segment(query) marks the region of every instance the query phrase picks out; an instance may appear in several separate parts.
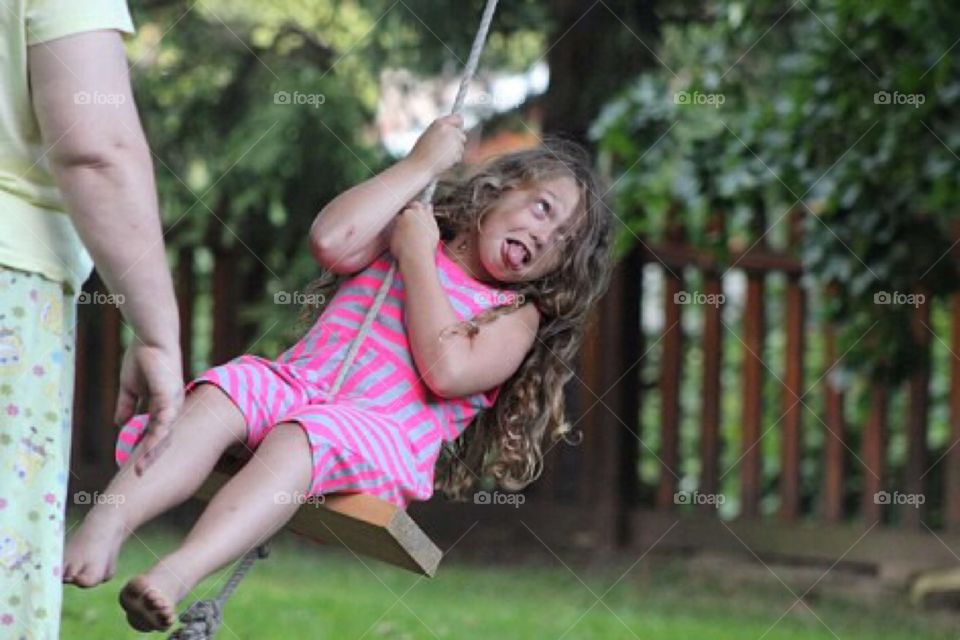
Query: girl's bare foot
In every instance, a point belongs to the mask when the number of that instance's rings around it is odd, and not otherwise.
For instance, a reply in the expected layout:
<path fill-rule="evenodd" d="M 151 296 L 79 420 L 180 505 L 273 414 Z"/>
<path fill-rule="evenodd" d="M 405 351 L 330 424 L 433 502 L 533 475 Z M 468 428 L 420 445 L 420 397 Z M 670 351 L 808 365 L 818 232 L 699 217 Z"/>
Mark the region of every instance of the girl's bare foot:
<path fill-rule="evenodd" d="M 129 624 L 138 631 L 165 631 L 176 621 L 176 607 L 180 600 L 190 591 L 190 587 L 174 568 L 174 563 L 165 560 L 158 563 L 145 573 L 130 580 L 122 589 L 119 596 L 119 602 L 126 612 Z"/>
<path fill-rule="evenodd" d="M 126 536 L 126 528 L 114 506 L 100 505 L 89 512 L 76 533 L 71 536 L 65 546 L 62 578 L 63 582 L 85 588 L 93 587 L 111 579 L 115 573 L 118 553 Z"/>

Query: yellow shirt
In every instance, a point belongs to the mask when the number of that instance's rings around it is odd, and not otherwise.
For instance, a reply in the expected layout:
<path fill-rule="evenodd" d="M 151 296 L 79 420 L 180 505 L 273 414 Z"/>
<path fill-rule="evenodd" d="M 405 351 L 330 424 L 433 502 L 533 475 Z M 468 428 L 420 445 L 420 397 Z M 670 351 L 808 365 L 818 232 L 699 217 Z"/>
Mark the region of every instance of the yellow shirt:
<path fill-rule="evenodd" d="M 28 79 L 28 47 L 78 33 L 109 28 L 132 34 L 133 26 L 126 0 L 0 0 L 4 6 L 0 8 L 0 265 L 40 274 L 52 280 L 62 282 L 75 293 L 90 275 L 92 262 L 65 210 L 63 200 L 50 171 L 36 118 L 32 108 Z"/>

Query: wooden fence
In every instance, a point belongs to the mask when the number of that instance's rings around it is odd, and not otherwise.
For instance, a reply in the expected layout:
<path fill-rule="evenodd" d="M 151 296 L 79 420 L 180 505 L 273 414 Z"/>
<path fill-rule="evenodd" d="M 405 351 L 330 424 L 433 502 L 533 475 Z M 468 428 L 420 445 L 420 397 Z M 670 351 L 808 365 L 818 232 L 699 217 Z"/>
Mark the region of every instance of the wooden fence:
<path fill-rule="evenodd" d="M 802 224 L 799 211 L 790 214 L 787 246 L 772 248 L 764 240 L 765 219 L 757 215 L 755 244 L 722 258 L 689 244 L 676 211 L 662 242 L 642 243 L 617 266 L 611 289 L 595 314 L 568 393 L 570 417 L 586 435 L 580 447 L 550 446 L 543 478 L 526 491 L 523 507 L 451 503 L 438 499 L 410 507 L 429 532 L 451 545 L 480 522 L 474 534 L 515 543 L 520 535 L 555 549 L 660 548 L 748 550 L 752 553 L 862 562 L 904 575 L 919 568 L 956 563 L 950 547 L 960 549 L 960 447 L 951 446 L 960 439 L 960 348 L 960 294 L 950 297 L 950 339 L 932 340 L 930 299 L 916 307 L 912 328 L 924 349 L 950 349 L 949 443 L 933 452 L 927 447 L 930 410 L 930 358 L 909 378 L 904 426 L 907 460 L 895 479 L 887 465 L 892 421 L 890 402 L 895 389 L 871 385 L 869 418 L 862 424 L 845 423 L 847 397 L 826 374 L 840 358 L 833 329 L 813 322 L 801 264 L 795 254 Z M 708 496 L 721 493 L 721 452 L 724 446 L 738 448 L 739 514 L 724 520 L 709 501 L 692 508 L 676 502 L 681 464 L 681 394 L 684 387 L 684 316 L 695 307 L 676 303 L 691 270 L 698 272 L 702 296 L 719 295 L 733 270 L 746 274 L 745 297 L 737 346 L 742 366 L 738 380 L 723 378 L 725 331 L 720 304 L 699 307 L 703 360 L 698 384 L 697 491 Z M 115 428 L 109 427 L 122 348 L 120 316 L 110 307 L 81 307 L 73 466 L 75 487 L 101 488 L 111 474 Z M 232 251 L 216 251 L 210 285 L 213 307 L 211 362 L 221 362 L 245 349 L 245 337 L 236 313 L 255 291 L 239 291 L 231 274 L 243 256 Z M 185 361 L 190 363 L 198 285 L 191 252 L 180 253 L 176 275 L 183 324 Z M 801 463 L 813 430 L 822 430 L 819 486 L 812 490 L 801 485 Z M 767 309 L 782 304 L 784 347 L 781 371 L 769 362 Z M 775 428 L 779 437 L 778 484 L 763 484 L 763 436 Z M 739 442 L 724 442 L 721 403 L 726 394 L 740 395 Z M 663 310 L 664 330 L 653 345 L 642 330 L 641 310 L 655 304 Z M 645 298 L 640 274 L 648 263 L 663 268 L 662 299 Z M 764 389 L 773 377 L 779 390 L 782 418 L 774 424 L 764 423 Z M 827 357 L 826 369 L 810 381 L 808 353 L 816 340 L 822 340 Z M 642 456 L 657 456 L 660 477 L 652 488 L 641 481 L 638 468 Z M 654 346 L 661 351 L 657 378 L 644 381 L 641 373 L 645 351 Z M 653 424 L 640 424 L 644 400 L 658 396 L 660 412 Z M 884 504 L 880 493 L 924 496 L 924 504 Z M 723 243 L 725 220 L 718 212 L 708 222 L 708 234 Z M 773 300 L 766 282 L 775 273 L 787 279 L 782 297 Z M 823 414 L 813 420 L 806 406 L 808 394 L 822 394 Z M 774 515 L 761 507 L 773 494 L 779 506 Z M 645 445 L 651 429 L 658 430 L 656 451 Z M 893 557 L 891 544 L 909 553 L 909 560 Z M 889 509 L 900 510 L 896 524 L 887 523 Z M 851 474 L 858 477 L 858 496 L 851 495 Z M 943 478 L 942 486 L 930 487 L 932 477 Z M 928 473 L 939 465 L 946 473 Z"/>

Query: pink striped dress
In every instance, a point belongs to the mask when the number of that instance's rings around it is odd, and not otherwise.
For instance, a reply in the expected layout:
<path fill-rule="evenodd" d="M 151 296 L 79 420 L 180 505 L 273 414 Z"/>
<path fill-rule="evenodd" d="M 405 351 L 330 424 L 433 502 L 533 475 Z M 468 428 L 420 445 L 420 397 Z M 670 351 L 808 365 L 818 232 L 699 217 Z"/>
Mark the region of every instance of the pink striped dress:
<path fill-rule="evenodd" d="M 434 467 L 443 442 L 457 438 L 479 412 L 494 405 L 501 386 L 462 398 L 446 399 L 434 395 L 422 381 L 412 357 L 404 323 L 404 284 L 398 268 L 393 284 L 337 395 L 328 393 L 375 294 L 394 259 L 388 250 L 358 273 L 343 282 L 314 326 L 301 340 L 275 360 L 246 354 L 205 372 L 187 385 L 187 392 L 199 383 L 213 383 L 227 393 L 244 415 L 247 426 L 246 445 L 253 451 L 275 425 L 286 422 L 299 423 L 306 431 L 312 448 L 313 476 L 310 496 L 336 492 L 361 492 L 375 495 L 405 509 L 411 500 L 425 501 L 433 495 Z M 488 308 L 508 303 L 514 294 L 475 279 L 447 256 L 440 242 L 435 255 L 439 279 L 460 319 L 468 319 Z M 121 428 L 116 449 L 116 462 L 123 466 L 142 434 L 148 416 L 140 414 Z"/>

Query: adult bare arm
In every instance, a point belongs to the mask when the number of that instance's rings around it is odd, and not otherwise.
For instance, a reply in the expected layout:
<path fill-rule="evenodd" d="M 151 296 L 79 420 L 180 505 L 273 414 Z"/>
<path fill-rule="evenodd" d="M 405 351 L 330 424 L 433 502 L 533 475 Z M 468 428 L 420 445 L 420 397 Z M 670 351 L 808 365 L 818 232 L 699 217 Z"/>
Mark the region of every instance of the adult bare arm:
<path fill-rule="evenodd" d="M 34 110 L 46 145 L 50 165 L 65 198 L 67 209 L 103 280 L 122 302 L 120 309 L 137 336 L 124 358 L 115 420 L 125 422 L 136 412 L 138 400 L 144 402 L 152 418 L 135 468 L 139 474 L 162 451 L 170 425 L 182 407 L 183 387 L 177 306 L 165 253 L 150 154 L 131 91 L 125 51 L 119 32 L 104 30 L 77 34 L 29 47 L 29 71 Z"/>

